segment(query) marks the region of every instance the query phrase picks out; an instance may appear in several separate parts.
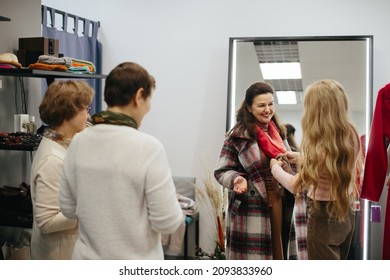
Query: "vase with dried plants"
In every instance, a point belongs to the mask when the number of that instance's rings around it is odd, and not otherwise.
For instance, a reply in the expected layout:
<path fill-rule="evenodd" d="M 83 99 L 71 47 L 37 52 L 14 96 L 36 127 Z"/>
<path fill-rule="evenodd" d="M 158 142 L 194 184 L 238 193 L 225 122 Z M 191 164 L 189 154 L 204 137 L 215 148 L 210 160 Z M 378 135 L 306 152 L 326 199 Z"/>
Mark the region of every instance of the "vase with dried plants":
<path fill-rule="evenodd" d="M 214 217 L 215 221 L 215 230 L 216 234 L 215 239 L 215 245 L 212 254 L 203 252 L 201 248 L 198 248 L 197 253 L 197 259 L 211 259 L 224 260 L 226 259 L 225 252 L 225 236 L 224 232 L 225 226 L 225 215 L 224 215 L 227 203 L 226 202 L 226 192 L 222 186 L 217 183 L 213 176 L 211 171 L 209 170 L 206 175 L 205 179 L 203 180 L 204 188 L 195 187 L 198 197 L 204 200 L 208 199 L 212 207 Z"/>

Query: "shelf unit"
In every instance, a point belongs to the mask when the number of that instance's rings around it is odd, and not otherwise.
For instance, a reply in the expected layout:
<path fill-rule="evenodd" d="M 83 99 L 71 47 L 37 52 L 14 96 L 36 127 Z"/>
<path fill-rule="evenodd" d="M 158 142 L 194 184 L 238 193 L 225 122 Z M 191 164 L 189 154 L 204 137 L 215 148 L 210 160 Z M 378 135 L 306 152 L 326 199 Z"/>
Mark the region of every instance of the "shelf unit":
<path fill-rule="evenodd" d="M 28 151 L 32 152 L 37 150 L 38 146 L 42 139 L 42 135 L 38 134 L 26 133 L 23 132 L 15 133 L 0 132 L 0 150 L 11 150 L 24 151 Z"/>
<path fill-rule="evenodd" d="M 45 78 L 48 85 L 52 83 L 56 78 L 87 79 L 102 79 L 106 78 L 106 75 L 100 74 L 92 74 L 76 73 L 56 71 L 42 70 L 37 69 L 21 68 L 12 68 L 8 69 L 0 69 L 0 76 L 28 77 L 29 78 Z M 35 151 L 38 147 L 29 147 L 17 145 L 0 145 L 0 150 L 7 150 L 30 151 Z"/>
<path fill-rule="evenodd" d="M 34 69 L 24 68 L 13 68 L 11 69 L 0 69 L 0 76 L 28 77 L 29 78 L 45 78 L 48 85 L 54 81 L 54 79 L 62 78 L 67 79 L 102 79 L 106 78 L 106 75 L 98 74 L 86 74 L 65 72 Z M 0 226 L 6 226 L 26 228 L 32 228 L 32 214 L 17 212 L 0 212 Z M 37 147 L 30 147 L 18 145 L 0 145 L 0 150 L 28 151 L 29 151 L 32 159 L 32 155 L 31 153 L 37 149 Z"/>
<path fill-rule="evenodd" d="M 14 68 L 10 69 L 0 69 L 0 76 L 16 76 L 20 77 L 41 78 L 46 78 L 48 86 L 52 82 L 57 78 L 88 79 L 104 79 L 107 75 L 97 74 L 92 74 L 74 73 L 57 71 L 41 70 L 37 69 L 21 68 Z"/>

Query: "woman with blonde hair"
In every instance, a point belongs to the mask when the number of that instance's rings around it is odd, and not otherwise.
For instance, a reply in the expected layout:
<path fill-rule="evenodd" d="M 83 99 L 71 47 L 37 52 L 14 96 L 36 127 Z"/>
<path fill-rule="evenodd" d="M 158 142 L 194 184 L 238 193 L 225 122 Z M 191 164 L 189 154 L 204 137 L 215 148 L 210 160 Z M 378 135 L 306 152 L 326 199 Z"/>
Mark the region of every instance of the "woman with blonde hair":
<path fill-rule="evenodd" d="M 283 162 L 272 159 L 270 163 L 272 173 L 277 180 L 292 193 L 296 194 L 307 190 L 308 218 L 308 228 L 307 233 L 308 259 L 346 259 L 348 254 L 354 229 L 354 220 L 353 203 L 360 195 L 360 177 L 362 166 L 362 157 L 360 139 L 357 132 L 348 115 L 348 101 L 347 96 L 341 84 L 333 80 L 320 80 L 308 86 L 305 93 L 304 102 L 304 113 L 301 121 L 302 133 L 301 153 L 287 152 L 287 157 L 292 161 L 298 161 L 299 172 L 294 176 L 284 172 L 282 168 Z"/>

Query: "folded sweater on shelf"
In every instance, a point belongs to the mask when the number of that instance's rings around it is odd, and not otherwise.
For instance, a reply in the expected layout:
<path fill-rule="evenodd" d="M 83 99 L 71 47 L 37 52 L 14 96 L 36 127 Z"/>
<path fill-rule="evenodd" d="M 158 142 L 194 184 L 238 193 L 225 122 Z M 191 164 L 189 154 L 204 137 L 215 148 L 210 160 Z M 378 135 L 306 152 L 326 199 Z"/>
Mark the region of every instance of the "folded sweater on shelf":
<path fill-rule="evenodd" d="M 67 67 L 65 65 L 59 64 L 52 64 L 38 63 L 39 62 L 31 64 L 27 67 L 30 69 L 46 70 L 51 71 L 60 71 L 65 72 L 67 71 Z"/>
<path fill-rule="evenodd" d="M 92 74 L 96 73 L 96 68 L 94 64 L 92 62 L 75 58 L 69 57 L 58 57 L 47 55 L 42 55 L 38 57 L 38 62 L 36 63 L 40 63 L 48 65 L 62 65 L 66 66 L 66 71 L 76 73 L 87 73 Z"/>

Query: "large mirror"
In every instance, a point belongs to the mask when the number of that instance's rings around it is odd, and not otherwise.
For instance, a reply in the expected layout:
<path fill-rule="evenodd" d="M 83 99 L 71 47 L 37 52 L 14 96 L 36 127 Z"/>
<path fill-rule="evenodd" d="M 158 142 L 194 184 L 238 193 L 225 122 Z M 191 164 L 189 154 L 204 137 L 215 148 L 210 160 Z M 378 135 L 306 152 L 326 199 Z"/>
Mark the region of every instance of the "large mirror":
<path fill-rule="evenodd" d="M 244 98 L 246 90 L 253 83 L 259 81 L 266 81 L 273 85 L 276 91 L 293 93 L 295 97 L 294 104 L 283 104 L 276 96 L 276 113 L 283 122 L 292 124 L 296 129 L 295 135 L 298 145 L 301 139 L 300 121 L 303 109 L 303 92 L 310 83 L 320 79 L 333 79 L 341 82 L 349 97 L 349 106 L 350 116 L 357 128 L 360 135 L 368 134 L 369 126 L 371 122 L 373 97 L 372 90 L 373 36 L 327 36 L 325 37 L 264 37 L 230 38 L 229 45 L 229 67 L 227 116 L 226 131 L 230 130 L 235 123 L 235 115 Z M 301 78 L 265 78 L 260 67 L 260 63 L 287 63 L 299 63 L 301 71 Z M 357 220 L 355 238 L 365 235 L 363 248 L 354 248 L 352 259 L 367 259 L 369 248 L 368 220 L 366 210 L 364 214 L 364 227 L 358 225 L 362 220 Z M 368 209 L 366 200 L 364 209 Z M 360 232 L 363 227 L 364 233 Z"/>
<path fill-rule="evenodd" d="M 296 138 L 299 143 L 301 137 L 300 122 L 304 89 L 311 83 L 319 79 L 335 79 L 341 83 L 349 96 L 351 118 L 357 127 L 361 135 L 366 134 L 372 113 L 372 56 L 373 36 L 328 36 L 324 37 L 270 37 L 230 38 L 229 53 L 228 101 L 226 131 L 230 129 L 235 123 L 235 113 L 243 100 L 246 90 L 252 83 L 264 80 L 272 84 L 276 91 L 286 91 L 295 92 L 297 104 L 282 104 L 276 97 L 276 112 L 280 118 L 296 127 Z M 301 79 L 265 79 L 260 68 L 260 63 L 281 63 L 296 62 L 300 64 L 301 74 Z"/>

